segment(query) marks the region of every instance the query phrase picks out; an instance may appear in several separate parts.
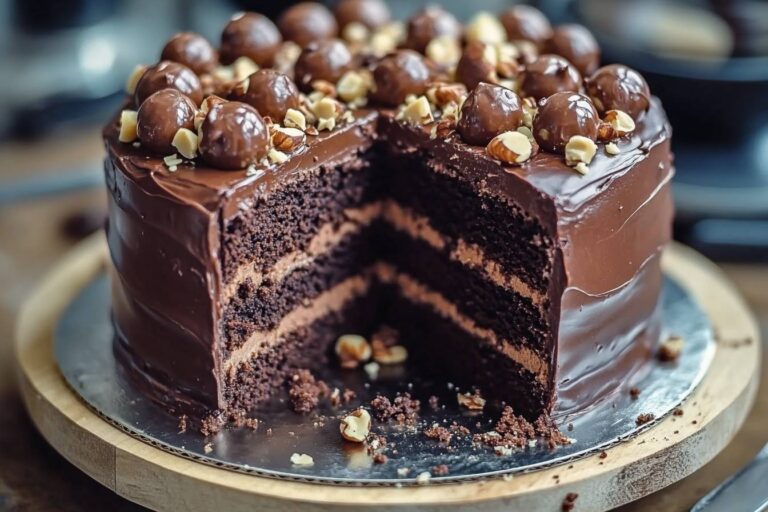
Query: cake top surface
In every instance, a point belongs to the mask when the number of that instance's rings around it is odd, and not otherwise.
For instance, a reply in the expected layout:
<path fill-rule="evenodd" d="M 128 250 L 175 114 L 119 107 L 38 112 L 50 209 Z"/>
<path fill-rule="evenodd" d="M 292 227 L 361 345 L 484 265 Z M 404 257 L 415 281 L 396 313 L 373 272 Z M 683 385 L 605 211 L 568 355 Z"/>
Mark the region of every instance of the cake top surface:
<path fill-rule="evenodd" d="M 275 23 L 257 12 L 236 14 L 223 29 L 218 51 L 204 37 L 188 32 L 175 34 L 164 47 L 157 64 L 137 67 L 128 81 L 125 109 L 104 129 L 109 152 L 123 163 L 122 168 L 150 188 L 209 212 L 225 204 L 229 216 L 242 206 L 240 201 L 305 168 L 342 161 L 377 138 L 376 124 L 383 120 L 396 126 L 388 143 L 426 147 L 446 163 L 468 159 L 462 167 L 493 190 L 519 187 L 521 181 L 554 198 L 564 210 L 574 210 L 602 190 L 613 176 L 628 171 L 650 148 L 668 138 L 670 130 L 662 109 L 640 74 L 622 64 L 599 67 L 600 49 L 589 31 L 580 25 L 551 26 L 542 13 L 528 6 L 514 6 L 496 15 L 481 11 L 464 25 L 441 7 L 426 7 L 404 22 L 392 21 L 382 0 L 340 0 L 332 11 L 311 1 L 289 7 Z"/>

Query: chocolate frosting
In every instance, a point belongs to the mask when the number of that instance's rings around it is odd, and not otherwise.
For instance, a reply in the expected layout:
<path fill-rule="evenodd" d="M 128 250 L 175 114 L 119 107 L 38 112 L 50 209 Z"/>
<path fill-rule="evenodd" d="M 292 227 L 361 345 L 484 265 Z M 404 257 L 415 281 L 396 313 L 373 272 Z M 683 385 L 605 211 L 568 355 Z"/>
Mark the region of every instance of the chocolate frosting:
<path fill-rule="evenodd" d="M 220 48 L 220 61 L 226 65 L 233 63 L 238 57 L 248 57 L 260 66 L 267 66 L 271 65 L 282 41 L 282 36 L 273 22 L 267 17 L 257 13 L 249 12 L 237 15 L 230 20 L 222 32 Z"/>
<path fill-rule="evenodd" d="M 223 406 L 217 331 L 223 282 L 219 259 L 221 228 L 260 197 L 321 165 L 334 166 L 353 159 L 370 148 L 376 133 L 400 152 L 421 151 L 436 170 L 446 169 L 475 186 L 478 191 L 518 205 L 543 224 L 558 244 L 553 256 L 554 270 L 550 280 L 550 316 L 560 327 L 552 362 L 557 364 L 558 407 L 565 411 L 599 399 L 645 364 L 657 339 L 658 318 L 652 314 L 659 291 L 659 254 L 669 239 L 672 208 L 669 183 L 672 173 L 668 124 L 659 103 L 655 100 L 633 134 L 619 142 L 620 154 L 610 157 L 599 150 L 584 177 L 574 172 L 556 155 L 541 152 L 521 166 L 508 167 L 487 156 L 483 148 L 469 146 L 455 136 L 446 140 L 429 138 L 429 130 L 400 124 L 390 114 L 360 111 L 356 122 L 317 136 L 285 163 L 254 175 L 183 164 L 177 173 L 169 173 L 160 158 L 118 141 L 117 118 L 104 131 L 107 150 L 106 173 L 110 196 L 110 218 L 107 232 L 114 266 L 113 303 L 118 355 L 135 378 L 151 384 L 155 397 L 199 412 Z"/>
<path fill-rule="evenodd" d="M 199 34 L 191 32 L 183 32 L 175 35 L 167 42 L 161 53 L 161 60 L 166 60 L 176 62 L 185 65 L 197 74 L 209 73 L 214 69 L 217 63 L 217 56 L 216 52 L 209 42 Z"/>
<path fill-rule="evenodd" d="M 457 129 L 466 142 L 473 145 L 486 146 L 494 136 L 507 131 L 514 131 L 523 124 L 523 115 L 520 97 L 510 90 L 500 86 L 481 82 L 467 97 L 462 107 Z"/>

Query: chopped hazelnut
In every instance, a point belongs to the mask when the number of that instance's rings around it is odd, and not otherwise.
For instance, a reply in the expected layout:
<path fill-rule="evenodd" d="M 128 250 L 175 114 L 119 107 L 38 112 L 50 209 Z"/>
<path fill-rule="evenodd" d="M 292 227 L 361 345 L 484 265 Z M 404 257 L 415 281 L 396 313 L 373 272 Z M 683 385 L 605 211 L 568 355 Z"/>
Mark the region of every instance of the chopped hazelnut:
<path fill-rule="evenodd" d="M 233 78 L 238 81 L 243 80 L 260 69 L 258 66 L 251 58 L 245 56 L 241 56 L 236 59 L 232 65 Z"/>
<path fill-rule="evenodd" d="M 508 131 L 496 136 L 490 141 L 486 147 L 486 151 L 488 155 L 505 163 L 510 164 L 518 164 L 526 161 L 531 157 L 533 150 L 533 146 L 530 139 L 525 135 L 517 131 Z"/>
<path fill-rule="evenodd" d="M 303 145 L 306 140 L 306 136 L 304 132 L 297 128 L 287 128 L 275 126 L 271 138 L 272 145 L 276 150 L 284 152 L 291 152 Z"/>
<path fill-rule="evenodd" d="M 180 128 L 176 133 L 172 141 L 171 145 L 176 148 L 183 157 L 189 159 L 194 159 L 197 154 L 198 148 L 198 137 L 196 133 L 186 128 Z"/>
<path fill-rule="evenodd" d="M 172 172 L 177 169 L 171 169 L 176 167 L 183 162 L 178 156 L 177 154 L 173 154 L 163 158 L 164 163 Z"/>
<path fill-rule="evenodd" d="M 129 110 L 123 110 L 121 113 L 120 120 L 119 141 L 126 143 L 135 141 L 138 137 L 137 132 L 137 111 Z"/>
<path fill-rule="evenodd" d="M 340 427 L 340 433 L 344 439 L 353 442 L 360 443 L 364 442 L 370 431 L 371 423 L 371 418 L 370 414 L 366 409 L 360 408 L 350 413 L 341 420 Z"/>
<path fill-rule="evenodd" d="M 343 368 L 353 368 L 357 367 L 359 363 L 367 361 L 370 359 L 372 351 L 370 345 L 364 337 L 352 334 L 346 334 L 339 337 L 336 342 L 335 351 L 340 360 L 340 363 Z"/>
<path fill-rule="evenodd" d="M 622 137 L 634 131 L 636 126 L 634 121 L 630 115 L 620 110 L 610 110 L 605 113 L 604 120 L 606 122 L 612 127 L 616 137 Z"/>
<path fill-rule="evenodd" d="M 337 119 L 343 110 L 342 106 L 335 99 L 328 97 L 322 97 L 310 105 L 312 113 L 319 119 Z"/>
<path fill-rule="evenodd" d="M 125 89 L 128 94 L 132 96 L 134 95 L 137 85 L 147 68 L 147 66 L 143 65 L 136 65 L 127 80 L 125 85 Z"/>
<path fill-rule="evenodd" d="M 295 109 L 289 108 L 286 113 L 285 118 L 283 122 L 284 126 L 288 128 L 296 128 L 303 131 L 307 130 L 307 123 L 305 115 L 300 111 Z"/>
<path fill-rule="evenodd" d="M 565 147 L 565 156 L 566 162 L 570 165 L 575 165 L 579 163 L 589 164 L 595 156 L 597 149 L 595 142 L 588 138 L 580 135 L 576 135 L 571 137 Z"/>
<path fill-rule="evenodd" d="M 374 361 L 383 365 L 393 365 L 400 364 L 406 361 L 408 357 L 408 351 L 403 345 L 395 345 L 387 346 L 380 341 L 373 344 L 373 357 Z"/>
<path fill-rule="evenodd" d="M 434 119 L 428 99 L 424 96 L 421 96 L 410 102 L 406 97 L 406 105 L 397 116 L 398 119 L 404 120 L 410 124 L 417 125 L 421 125 L 430 123 L 434 121 Z"/>
<path fill-rule="evenodd" d="M 430 482 L 431 478 L 432 475 L 427 471 L 420 473 L 416 478 L 416 483 L 419 485 L 426 485 Z"/>
<path fill-rule="evenodd" d="M 452 84 L 440 83 L 431 87 L 426 91 L 426 95 L 431 103 L 439 107 L 445 107 L 452 104 L 458 112 L 458 105 L 467 97 L 467 88 L 462 84 L 458 83 Z"/>
<path fill-rule="evenodd" d="M 610 155 L 614 156 L 619 154 L 620 153 L 620 149 L 619 148 L 615 143 L 612 142 L 605 145 L 605 152 L 609 155 Z"/>
<path fill-rule="evenodd" d="M 274 164 L 280 164 L 285 162 L 288 160 L 288 156 L 283 152 L 272 147 L 269 151 L 267 156 L 270 162 Z"/>
<path fill-rule="evenodd" d="M 676 336 L 672 336 L 664 341 L 659 348 L 657 355 L 658 359 L 663 362 L 671 362 L 677 360 L 682 352 L 684 344 L 683 338 Z"/>
<path fill-rule="evenodd" d="M 366 97 L 372 85 L 372 79 L 370 76 L 358 71 L 351 70 L 346 72 L 339 80 L 336 86 L 336 90 L 340 99 L 349 103 L 359 101 Z"/>
<path fill-rule="evenodd" d="M 497 44 L 506 41 L 507 37 L 506 30 L 497 17 L 488 12 L 482 11 L 476 14 L 468 23 L 465 27 L 464 36 L 467 41 L 479 41 L 489 44 Z"/>
<path fill-rule="evenodd" d="M 365 364 L 363 368 L 367 375 L 370 380 L 376 380 L 378 377 L 380 366 L 377 362 L 373 361 Z"/>
<path fill-rule="evenodd" d="M 425 50 L 426 56 L 437 64 L 448 66 L 453 66 L 460 60 L 462 51 L 458 41 L 454 37 L 444 35 L 432 39 L 428 44 Z"/>
<path fill-rule="evenodd" d="M 370 35 L 370 31 L 366 26 L 359 22 L 354 21 L 347 24 L 342 31 L 342 38 L 346 41 L 353 44 L 361 44 L 367 41 Z"/>
<path fill-rule="evenodd" d="M 290 462 L 294 465 L 299 466 L 314 466 L 314 460 L 310 455 L 304 454 L 293 453 L 290 458 Z"/>

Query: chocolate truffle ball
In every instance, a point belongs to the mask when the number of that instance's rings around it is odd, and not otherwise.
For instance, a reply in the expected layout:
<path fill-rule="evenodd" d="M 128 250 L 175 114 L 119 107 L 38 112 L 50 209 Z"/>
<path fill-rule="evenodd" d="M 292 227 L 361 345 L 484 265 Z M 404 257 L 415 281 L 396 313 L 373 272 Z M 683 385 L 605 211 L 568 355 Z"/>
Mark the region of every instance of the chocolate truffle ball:
<path fill-rule="evenodd" d="M 201 74 L 210 72 L 215 68 L 217 60 L 216 52 L 209 42 L 199 34 L 191 32 L 183 32 L 175 35 L 167 42 L 162 51 L 160 59 L 179 63 L 185 65 L 197 74 Z"/>
<path fill-rule="evenodd" d="M 640 73 L 626 66 L 614 64 L 602 67 L 586 80 L 586 90 L 601 114 L 611 110 L 621 110 L 636 119 L 649 108 L 651 94 L 647 83 Z"/>
<path fill-rule="evenodd" d="M 163 89 L 170 88 L 175 89 L 187 96 L 198 106 L 202 101 L 203 95 L 201 83 L 197 75 L 185 65 L 168 61 L 163 61 L 148 68 L 137 83 L 134 95 L 135 104 L 139 106 L 151 95 Z"/>
<path fill-rule="evenodd" d="M 175 153 L 176 149 L 171 144 L 176 133 L 181 128 L 194 129 L 194 118 L 197 108 L 191 99 L 175 89 L 167 88 L 150 95 L 141 105 L 137 114 L 137 133 L 142 145 L 157 153 L 168 155 Z"/>
<path fill-rule="evenodd" d="M 557 27 L 554 31 L 552 37 L 547 44 L 547 52 L 559 55 L 563 57 L 573 64 L 579 71 L 583 75 L 591 74 L 598 67 L 600 59 L 600 48 L 591 32 L 584 26 L 577 24 L 568 24 Z"/>
<path fill-rule="evenodd" d="M 359 23 L 370 29 L 375 29 L 384 25 L 389 22 L 391 18 L 389 8 L 383 0 L 341 0 L 335 5 L 334 12 L 339 26 L 342 28 L 353 22 Z"/>
<path fill-rule="evenodd" d="M 513 91 L 497 85 L 485 83 L 479 83 L 475 89 L 470 92 L 462 107 L 457 129 L 465 142 L 474 145 L 487 145 L 495 136 L 507 131 L 514 131 L 522 125 L 524 117 L 520 98 Z"/>
<path fill-rule="evenodd" d="M 247 12 L 238 15 L 232 18 L 225 27 L 221 35 L 220 56 L 221 62 L 226 65 L 233 63 L 239 57 L 248 57 L 258 65 L 264 67 L 272 65 L 275 56 L 282 42 L 282 36 L 273 22 L 265 16 L 257 13 Z"/>
<path fill-rule="evenodd" d="M 428 6 L 420 11 L 410 18 L 407 24 L 407 32 L 405 46 L 416 51 L 423 53 L 430 41 L 441 36 L 445 36 L 460 39 L 462 32 L 462 26 L 454 16 L 450 13 L 437 6 Z"/>
<path fill-rule="evenodd" d="M 352 56 L 346 45 L 338 39 L 332 39 L 312 42 L 303 49 L 294 66 L 294 78 L 301 91 L 308 92 L 312 90 L 311 84 L 316 80 L 325 80 L 335 85 L 342 75 L 352 67 Z"/>
<path fill-rule="evenodd" d="M 232 99 L 246 103 L 254 107 L 263 116 L 267 116 L 277 123 L 281 123 L 285 117 L 287 110 L 291 108 L 298 109 L 300 105 L 299 91 L 293 81 L 287 76 L 271 69 L 261 69 L 247 77 L 248 85 L 245 93 L 238 93 L 236 88 L 233 94 Z"/>
<path fill-rule="evenodd" d="M 583 94 L 570 92 L 558 92 L 541 101 L 533 125 L 533 134 L 535 139 L 541 147 L 547 151 L 563 154 L 565 146 L 573 135 L 580 135 L 596 141 L 598 132 L 599 118 L 597 111 L 589 98 Z"/>
<path fill-rule="evenodd" d="M 285 39 L 292 41 L 303 47 L 314 41 L 335 38 L 338 34 L 338 25 L 331 11 L 321 4 L 314 2 L 301 2 L 287 9 L 280 17 L 278 21 L 278 26 Z"/>
<path fill-rule="evenodd" d="M 269 142 L 268 130 L 260 114 L 251 106 L 241 102 L 232 101 L 217 104 L 211 108 L 201 126 L 201 137 L 199 145 L 199 151 L 203 160 L 211 166 L 226 169 L 242 169 L 257 162 L 267 154 Z"/>
<path fill-rule="evenodd" d="M 374 69 L 373 76 L 376 89 L 372 96 L 375 101 L 387 106 L 397 106 L 404 102 L 406 97 L 411 94 L 420 95 L 426 91 L 431 78 L 431 73 L 422 55 L 410 50 L 401 50 L 396 53 L 382 58 Z"/>
<path fill-rule="evenodd" d="M 495 63 L 487 57 L 489 52 L 496 52 L 493 48 L 480 41 L 473 41 L 467 44 L 457 65 L 455 73 L 456 80 L 462 83 L 470 90 L 476 86 L 481 82 L 493 83 L 497 81 L 496 68 Z"/>
<path fill-rule="evenodd" d="M 571 91 L 577 92 L 581 90 L 581 76 L 577 69 L 563 57 L 548 54 L 539 56 L 534 62 L 527 65 L 520 76 L 520 87 L 521 95 L 525 97 L 529 96 L 538 100 L 558 92 Z"/>
<path fill-rule="evenodd" d="M 526 5 L 516 5 L 506 10 L 500 14 L 499 18 L 507 33 L 508 39 L 512 41 L 519 40 L 526 40 L 531 42 L 540 48 L 549 40 L 552 35 L 552 28 L 548 20 L 544 14 L 536 8 Z"/>

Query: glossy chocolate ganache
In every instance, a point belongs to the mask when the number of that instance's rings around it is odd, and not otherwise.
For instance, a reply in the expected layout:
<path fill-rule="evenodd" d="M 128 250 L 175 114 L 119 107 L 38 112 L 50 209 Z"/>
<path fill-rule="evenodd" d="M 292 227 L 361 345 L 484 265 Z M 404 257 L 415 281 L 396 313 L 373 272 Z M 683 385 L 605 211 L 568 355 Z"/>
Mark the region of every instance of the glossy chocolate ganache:
<path fill-rule="evenodd" d="M 289 8 L 276 23 L 257 13 L 237 14 L 224 29 L 218 51 L 198 34 L 182 33 L 168 41 L 157 64 L 139 67 L 130 79 L 125 107 L 104 129 L 110 213 L 107 233 L 113 264 L 112 305 L 116 353 L 127 378 L 175 412 L 200 415 L 259 407 L 297 369 L 339 363 L 332 346 L 339 335 L 352 332 L 368 336 L 383 325 L 398 331 L 413 364 L 448 381 L 478 387 L 486 397 L 505 401 L 526 417 L 577 412 L 632 384 L 643 372 L 661 335 L 657 307 L 661 284 L 660 255 L 669 240 L 672 219 L 670 129 L 661 106 L 637 71 L 618 64 L 598 68 L 599 48 L 583 26 L 551 27 L 545 17 L 531 8 L 513 7 L 498 15 L 480 13 L 464 25 L 438 6 L 425 9 L 405 22 L 392 21 L 384 3 L 374 0 L 342 0 L 333 11 L 309 2 Z"/>

